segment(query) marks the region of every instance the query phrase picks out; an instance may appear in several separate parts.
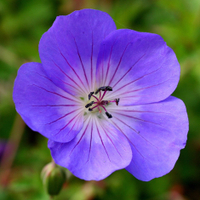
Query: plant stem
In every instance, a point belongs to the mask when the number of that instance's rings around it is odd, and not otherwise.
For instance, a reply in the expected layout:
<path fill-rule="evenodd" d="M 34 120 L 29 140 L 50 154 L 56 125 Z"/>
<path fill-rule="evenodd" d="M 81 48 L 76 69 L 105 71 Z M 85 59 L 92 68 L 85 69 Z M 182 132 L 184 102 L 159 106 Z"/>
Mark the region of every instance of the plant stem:
<path fill-rule="evenodd" d="M 25 125 L 24 121 L 21 118 L 17 113 L 14 122 L 12 129 L 10 133 L 10 136 L 6 145 L 5 149 L 3 153 L 2 159 L 0 165 L 0 184 L 5 187 L 8 185 L 9 181 L 10 174 L 12 165 L 20 142 L 24 131 Z"/>

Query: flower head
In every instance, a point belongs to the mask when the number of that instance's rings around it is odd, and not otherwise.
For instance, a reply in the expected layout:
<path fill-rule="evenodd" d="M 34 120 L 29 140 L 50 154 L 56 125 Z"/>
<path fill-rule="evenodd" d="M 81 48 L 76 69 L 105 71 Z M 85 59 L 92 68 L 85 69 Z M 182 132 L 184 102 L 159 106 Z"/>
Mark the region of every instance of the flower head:
<path fill-rule="evenodd" d="M 58 16 L 50 29 L 41 38 L 39 48 L 41 63 L 27 63 L 21 66 L 15 81 L 13 96 L 17 111 L 29 127 L 45 136 L 49 139 L 48 146 L 56 163 L 67 168 L 77 177 L 87 180 L 99 180 L 105 178 L 114 171 L 124 168 L 140 180 L 147 181 L 168 173 L 173 167 L 180 153 L 180 149 L 184 148 L 186 142 L 188 129 L 188 119 L 184 104 L 180 99 L 170 96 L 178 84 L 180 72 L 180 66 L 172 49 L 168 47 L 162 38 L 158 35 L 150 33 L 144 33 L 126 29 L 116 30 L 116 26 L 109 15 L 100 11 L 88 9 L 76 11 L 66 16 Z"/>

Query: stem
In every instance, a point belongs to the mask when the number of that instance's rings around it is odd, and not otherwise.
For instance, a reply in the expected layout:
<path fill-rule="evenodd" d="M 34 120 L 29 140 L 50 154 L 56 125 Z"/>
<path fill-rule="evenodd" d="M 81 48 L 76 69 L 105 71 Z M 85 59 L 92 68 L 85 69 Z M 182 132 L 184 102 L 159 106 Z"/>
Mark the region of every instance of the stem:
<path fill-rule="evenodd" d="M 97 105 L 91 108 L 92 110 L 100 105 Z"/>
<path fill-rule="evenodd" d="M 98 101 L 100 100 L 95 96 L 93 94 L 92 97 L 93 97 Z"/>
<path fill-rule="evenodd" d="M 51 161 L 53 168 L 54 166 L 55 168 L 56 164 L 53 158 L 52 157 L 52 163 Z"/>
<path fill-rule="evenodd" d="M 106 112 L 107 112 L 106 108 L 102 105 L 100 105 L 105 111 Z"/>
<path fill-rule="evenodd" d="M 20 142 L 24 131 L 25 125 L 24 121 L 21 118 L 18 114 L 17 114 L 14 120 L 14 123 L 12 129 L 10 133 L 10 136 L 6 145 L 5 149 L 3 153 L 2 159 L 0 165 L 0 183 L 5 187 L 8 185 L 9 181 L 10 174 L 11 172 L 11 168 Z"/>
<path fill-rule="evenodd" d="M 101 89 L 99 92 L 99 99 L 101 99 Z"/>
<path fill-rule="evenodd" d="M 108 90 L 105 90 L 100 100 L 101 101 L 102 101 L 107 91 Z"/>

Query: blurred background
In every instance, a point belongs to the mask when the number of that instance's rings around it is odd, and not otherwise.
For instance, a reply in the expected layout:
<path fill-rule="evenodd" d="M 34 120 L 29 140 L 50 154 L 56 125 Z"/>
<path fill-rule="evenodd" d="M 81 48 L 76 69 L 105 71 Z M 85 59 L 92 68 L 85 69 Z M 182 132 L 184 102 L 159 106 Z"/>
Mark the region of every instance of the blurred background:
<path fill-rule="evenodd" d="M 86 182 L 75 177 L 71 176 L 65 184 L 61 192 L 55 199 L 58 200 L 90 200 L 110 199 L 145 200 L 200 200 L 200 194 L 200 86 L 200 0 L 159 0 L 1 0 L 0 3 L 0 169 L 0 199 L 3 200 L 46 200 L 50 199 L 43 188 L 42 182 L 40 178 L 40 173 L 45 164 L 51 161 L 50 153 L 47 147 L 47 140 L 38 133 L 31 131 L 23 122 L 16 112 L 12 99 L 13 84 L 18 70 L 23 63 L 33 61 L 40 62 L 38 51 L 38 44 L 42 35 L 52 24 L 57 15 L 66 15 L 78 9 L 87 8 L 92 8 L 101 10 L 109 13 L 114 20 L 118 28 L 127 28 L 139 31 L 156 33 L 162 36 L 169 46 L 174 50 L 181 65 L 181 78 L 178 86 L 173 95 L 181 99 L 185 102 L 188 112 L 190 123 L 190 129 L 186 148 L 181 151 L 180 157 L 173 170 L 168 174 L 163 177 L 147 182 L 140 181 L 135 178 L 125 170 L 116 171 L 106 179 L 98 182 L 93 181 Z"/>

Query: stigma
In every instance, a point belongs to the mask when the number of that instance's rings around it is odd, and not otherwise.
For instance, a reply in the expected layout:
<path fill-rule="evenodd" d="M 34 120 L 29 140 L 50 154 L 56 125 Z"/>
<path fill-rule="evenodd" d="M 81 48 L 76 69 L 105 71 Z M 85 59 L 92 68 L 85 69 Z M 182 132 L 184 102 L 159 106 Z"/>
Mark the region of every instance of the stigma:
<path fill-rule="evenodd" d="M 88 108 L 88 111 L 94 111 L 92 110 L 97 109 L 100 114 L 102 112 L 102 108 L 101 110 L 102 107 L 105 112 L 105 113 L 108 118 L 112 118 L 112 115 L 109 113 L 108 112 L 106 108 L 104 107 L 106 106 L 110 103 L 114 103 L 118 106 L 120 98 L 119 100 L 119 98 L 112 100 L 104 100 L 104 98 L 105 94 L 109 91 L 112 91 L 112 87 L 108 86 L 104 86 L 99 88 L 94 92 L 94 91 L 89 93 L 88 96 L 88 100 L 91 100 L 92 96 L 94 100 L 89 103 L 85 105 L 85 108 Z"/>

